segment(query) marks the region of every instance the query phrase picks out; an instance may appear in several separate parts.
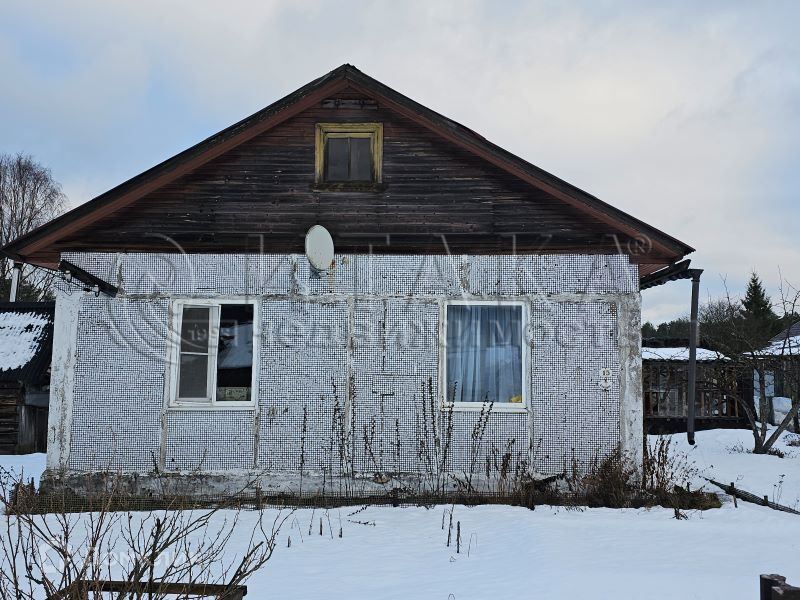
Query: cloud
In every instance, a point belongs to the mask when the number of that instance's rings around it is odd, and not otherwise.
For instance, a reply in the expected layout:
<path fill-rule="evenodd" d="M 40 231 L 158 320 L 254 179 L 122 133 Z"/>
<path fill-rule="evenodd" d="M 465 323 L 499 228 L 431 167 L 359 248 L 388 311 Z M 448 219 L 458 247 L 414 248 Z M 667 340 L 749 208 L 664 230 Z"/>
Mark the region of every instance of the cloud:
<path fill-rule="evenodd" d="M 0 68 L 14 84 L 0 99 L 0 126 L 4 132 L 1 150 L 27 149 L 52 166 L 77 204 L 281 97 L 343 62 L 349 62 L 411 97 L 459 121 L 523 157 L 698 248 L 694 262 L 705 269 L 704 296 L 722 293 L 721 275 L 733 289 L 742 287 L 751 269 L 757 269 L 774 291 L 780 266 L 786 278 L 800 283 L 800 250 L 795 225 L 800 218 L 794 162 L 800 148 L 800 43 L 793 31 L 800 9 L 794 2 L 771 2 L 770 9 L 738 2 L 670 2 L 647 6 L 637 2 L 369 2 L 102 2 L 98 0 L 41 8 L 33 3 L 5 3 L 0 12 Z M 645 317 L 661 320 L 688 310 L 688 293 L 666 290 L 645 292 Z"/>

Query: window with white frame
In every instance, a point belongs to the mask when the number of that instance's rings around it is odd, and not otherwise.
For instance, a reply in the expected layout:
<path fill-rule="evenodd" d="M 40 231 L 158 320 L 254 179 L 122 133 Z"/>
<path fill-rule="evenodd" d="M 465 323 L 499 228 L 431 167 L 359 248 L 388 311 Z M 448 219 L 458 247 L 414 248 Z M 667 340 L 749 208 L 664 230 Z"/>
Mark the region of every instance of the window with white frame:
<path fill-rule="evenodd" d="M 445 304 L 445 344 L 444 377 L 447 404 L 457 407 L 479 406 L 484 403 L 494 403 L 497 408 L 521 408 L 526 405 L 527 393 L 525 383 L 526 374 L 527 347 L 524 341 L 525 307 L 523 302 L 458 302 Z"/>
<path fill-rule="evenodd" d="M 253 366 L 254 346 L 258 337 L 254 335 L 255 315 L 255 305 L 251 303 L 196 301 L 176 301 L 174 305 L 177 337 L 175 348 L 174 375 L 172 381 L 172 405 L 207 405 L 230 406 L 250 404 L 254 401 Z"/>

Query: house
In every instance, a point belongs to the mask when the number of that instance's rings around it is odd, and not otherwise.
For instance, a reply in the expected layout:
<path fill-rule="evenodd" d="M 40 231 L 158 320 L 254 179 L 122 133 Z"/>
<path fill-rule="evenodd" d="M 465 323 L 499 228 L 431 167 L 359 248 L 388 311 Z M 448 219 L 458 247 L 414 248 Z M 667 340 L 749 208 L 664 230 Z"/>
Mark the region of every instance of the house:
<path fill-rule="evenodd" d="M 800 321 L 791 325 L 771 339 L 766 347 L 758 353 L 764 369 L 764 391 L 770 410 L 767 421 L 772 424 L 779 424 L 786 416 L 791 409 L 793 402 L 800 402 Z M 754 370 L 753 376 L 754 396 L 754 405 L 759 408 L 760 380 L 758 371 Z M 790 426 L 793 431 L 800 432 L 800 417 L 795 415 Z"/>
<path fill-rule="evenodd" d="M 582 466 L 619 448 L 638 466 L 643 446 L 639 282 L 677 265 L 693 248 L 500 148 L 474 132 L 395 91 L 346 64 L 249 117 L 5 246 L 4 253 L 14 260 L 62 272 L 57 298 L 46 485 L 66 485 L 80 495 L 95 474 L 118 471 L 132 493 L 162 493 L 165 478 L 174 494 L 225 493 L 253 485 L 269 493 L 379 493 L 449 474 L 502 478 L 525 472 L 557 473 L 573 463 Z"/>
<path fill-rule="evenodd" d="M 0 303 L 0 454 L 21 454 L 46 451 L 51 352 L 55 304 L 51 302 L 18 302 L 14 303 Z"/>
<path fill-rule="evenodd" d="M 645 430 L 649 433 L 672 433 L 686 430 L 688 411 L 689 349 L 687 340 L 649 340 L 643 340 L 642 355 L 642 374 Z M 735 428 L 748 427 L 747 416 L 735 398 L 724 392 L 732 386 L 739 391 L 739 397 L 749 397 L 749 393 L 744 388 L 751 384 L 748 377 L 743 377 L 738 368 L 729 364 L 730 360 L 720 352 L 699 346 L 696 350 L 697 372 L 697 388 L 695 396 L 695 416 L 697 429 Z M 726 385 L 720 385 L 720 380 L 725 380 Z"/>

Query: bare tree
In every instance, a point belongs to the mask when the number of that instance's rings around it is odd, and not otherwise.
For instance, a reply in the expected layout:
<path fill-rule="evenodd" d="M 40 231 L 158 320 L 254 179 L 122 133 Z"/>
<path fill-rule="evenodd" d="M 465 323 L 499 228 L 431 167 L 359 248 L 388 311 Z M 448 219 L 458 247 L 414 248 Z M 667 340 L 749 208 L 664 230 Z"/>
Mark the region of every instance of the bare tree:
<path fill-rule="evenodd" d="M 707 314 L 712 318 L 711 325 L 703 334 L 717 349 L 728 357 L 725 366 L 720 368 L 713 382 L 723 394 L 734 399 L 746 416 L 754 437 L 753 453 L 762 454 L 768 453 L 780 436 L 797 418 L 800 402 L 798 395 L 800 388 L 800 348 L 798 339 L 790 336 L 764 344 L 764 336 L 758 323 L 749 322 L 740 310 L 740 304 L 726 292 L 726 297 L 711 304 Z M 779 376 L 787 390 L 793 390 L 791 408 L 771 430 L 770 421 L 773 409 L 768 392 L 768 380 Z M 790 323 L 800 302 L 800 290 L 783 281 L 780 290 L 781 299 L 776 308 L 783 314 L 778 318 L 785 323 Z M 744 378 L 753 382 L 753 387 L 740 385 Z"/>
<path fill-rule="evenodd" d="M 4 245 L 47 222 L 62 212 L 66 199 L 59 184 L 53 178 L 49 169 L 38 163 L 29 155 L 19 153 L 15 155 L 0 154 L 0 245 Z M 38 300 L 47 295 L 52 278 L 52 274 L 27 267 L 23 270 L 21 281 L 22 299 Z M 7 298 L 10 281 L 11 262 L 4 258 L 0 262 L 0 283 L 2 287 L 3 296 Z"/>

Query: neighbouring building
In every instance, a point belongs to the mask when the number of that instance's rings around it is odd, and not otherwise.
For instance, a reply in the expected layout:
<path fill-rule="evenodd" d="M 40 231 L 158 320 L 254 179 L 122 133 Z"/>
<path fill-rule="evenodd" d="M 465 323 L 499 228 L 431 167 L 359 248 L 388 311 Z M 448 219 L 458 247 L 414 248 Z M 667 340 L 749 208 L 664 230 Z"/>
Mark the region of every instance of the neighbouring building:
<path fill-rule="evenodd" d="M 643 396 L 645 430 L 649 433 L 672 433 L 686 430 L 688 410 L 689 347 L 685 341 L 644 340 L 642 350 Z M 697 372 L 696 376 L 695 411 L 696 429 L 733 428 L 748 427 L 748 419 L 737 398 L 748 398 L 752 395 L 748 386 L 752 384 L 747 374 L 743 374 L 740 367 L 730 365 L 730 359 L 719 352 L 699 346 L 696 350 Z M 728 394 L 726 390 L 736 390 L 736 396 Z"/>
<path fill-rule="evenodd" d="M 770 424 L 779 424 L 788 414 L 794 403 L 800 402 L 800 321 L 793 324 L 771 339 L 768 345 L 758 353 L 763 363 L 765 384 L 764 390 L 769 409 L 766 419 Z M 759 398 L 761 390 L 758 370 L 753 371 L 753 382 L 754 392 L 753 397 L 756 408 L 760 407 Z M 796 413 L 789 428 L 796 432 L 800 432 L 800 418 Z"/>
<path fill-rule="evenodd" d="M 400 94 L 346 64 L 266 108 L 4 247 L 9 258 L 62 272 L 57 298 L 46 485 L 64 484 L 81 494 L 93 474 L 119 471 L 133 493 L 173 493 L 228 493 L 250 484 L 270 493 L 403 493 L 409 482 L 446 478 L 451 486 L 475 477 L 500 480 L 522 472 L 550 474 L 575 464 L 582 466 L 619 448 L 636 464 L 641 460 L 643 437 L 639 281 L 679 262 L 693 248 L 496 146 L 469 129 Z M 331 232 L 336 251 L 328 268 L 312 269 L 305 253 L 305 233 L 316 224 Z"/>
<path fill-rule="evenodd" d="M 4 303 L 0 304 L 0 454 L 21 454 L 46 451 L 50 381 L 50 368 L 55 304 L 51 302 L 24 302 Z"/>

